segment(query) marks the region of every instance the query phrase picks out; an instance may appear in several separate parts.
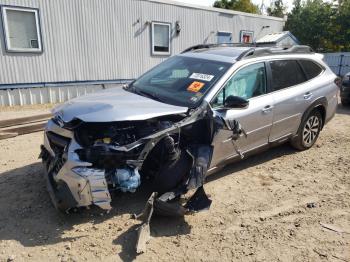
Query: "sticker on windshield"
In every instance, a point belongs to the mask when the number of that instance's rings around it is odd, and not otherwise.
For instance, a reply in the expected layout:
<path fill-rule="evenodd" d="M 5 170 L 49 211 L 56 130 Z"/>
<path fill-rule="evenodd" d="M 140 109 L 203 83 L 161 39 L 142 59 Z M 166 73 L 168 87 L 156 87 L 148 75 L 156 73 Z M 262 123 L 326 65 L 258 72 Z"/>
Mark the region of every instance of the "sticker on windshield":
<path fill-rule="evenodd" d="M 193 82 L 188 86 L 187 91 L 193 92 L 197 93 L 198 92 L 202 89 L 205 84 L 205 83 L 195 81 Z"/>
<path fill-rule="evenodd" d="M 192 73 L 192 75 L 188 78 L 194 79 L 201 80 L 209 82 L 214 78 L 214 75 L 211 75 L 199 73 Z"/>

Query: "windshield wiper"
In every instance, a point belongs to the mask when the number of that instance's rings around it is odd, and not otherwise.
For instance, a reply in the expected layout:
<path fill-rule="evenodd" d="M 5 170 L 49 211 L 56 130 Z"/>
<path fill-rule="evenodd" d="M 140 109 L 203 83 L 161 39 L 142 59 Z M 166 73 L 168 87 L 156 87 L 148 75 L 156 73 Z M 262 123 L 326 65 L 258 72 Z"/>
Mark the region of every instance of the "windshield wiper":
<path fill-rule="evenodd" d="M 149 93 L 142 90 L 136 88 L 132 83 L 130 83 L 128 84 L 123 86 L 123 89 L 130 92 L 143 96 L 150 98 L 157 101 L 163 102 L 163 101 L 159 96 L 154 93 Z"/>
<path fill-rule="evenodd" d="M 160 102 L 163 102 L 161 98 L 157 95 L 153 93 L 149 93 L 142 90 L 136 89 L 134 86 L 133 91 L 138 94 L 152 99 Z"/>

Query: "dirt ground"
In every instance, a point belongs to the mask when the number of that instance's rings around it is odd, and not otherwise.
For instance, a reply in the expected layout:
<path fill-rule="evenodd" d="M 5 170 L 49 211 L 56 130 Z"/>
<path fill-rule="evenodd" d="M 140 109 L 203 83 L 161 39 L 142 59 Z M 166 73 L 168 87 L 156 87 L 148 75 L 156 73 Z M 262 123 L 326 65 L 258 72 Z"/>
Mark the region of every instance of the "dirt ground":
<path fill-rule="evenodd" d="M 42 132 L 25 135 L 5 140 L 0 140 L 0 261 L 130 261 L 134 259 L 138 261 L 350 261 L 350 109 L 339 108 L 334 119 L 325 127 L 316 145 L 308 151 L 298 152 L 287 145 L 280 146 L 240 162 L 228 166 L 223 170 L 211 176 L 205 188 L 213 201 L 211 210 L 182 218 L 156 218 L 152 224 L 152 238 L 149 244 L 147 253 L 135 257 L 134 245 L 136 238 L 136 229 L 139 222 L 131 219 L 130 214 L 139 212 L 143 207 L 148 196 L 147 190 L 142 190 L 134 194 L 119 194 L 114 197 L 113 210 L 105 216 L 96 208 L 69 215 L 62 215 L 55 211 L 50 202 L 43 178 L 41 165 L 38 158 L 39 147 L 42 142 Z M 322 227 L 321 223 L 336 227 L 334 231 Z"/>

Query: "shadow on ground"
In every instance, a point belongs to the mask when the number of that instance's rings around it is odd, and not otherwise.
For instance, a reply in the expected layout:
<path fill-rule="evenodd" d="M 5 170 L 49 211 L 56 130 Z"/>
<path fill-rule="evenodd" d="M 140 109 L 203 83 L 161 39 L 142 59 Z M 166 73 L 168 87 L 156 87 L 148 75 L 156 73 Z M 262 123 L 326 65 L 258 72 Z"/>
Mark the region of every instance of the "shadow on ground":
<path fill-rule="evenodd" d="M 103 213 L 100 208 L 95 208 L 80 210 L 75 213 L 63 214 L 55 210 L 51 203 L 48 195 L 43 177 L 41 163 L 34 163 L 29 165 L 0 174 L 0 240 L 14 240 L 19 242 L 24 246 L 29 247 L 49 245 L 72 240 L 72 238 L 65 237 L 64 233 L 71 230 L 76 230 L 75 226 L 80 224 L 87 223 L 97 224 L 102 223 L 111 218 L 121 216 L 125 214 L 132 214 L 139 213 L 143 208 L 147 200 L 151 193 L 150 187 L 145 184 L 138 192 L 131 194 L 115 193 L 112 204 L 113 208 L 110 213 L 101 215 Z M 164 218 L 160 217 L 152 221 L 152 237 L 180 235 L 190 233 L 189 225 L 185 222 L 184 218 Z M 137 225 L 134 225 L 125 232 L 120 235 L 113 242 L 122 246 L 122 251 L 119 255 L 123 260 L 128 261 L 135 254 L 136 232 Z"/>
<path fill-rule="evenodd" d="M 28 247 L 48 245 L 72 240 L 64 236 L 64 232 L 72 230 L 76 230 L 75 225 L 89 222 L 95 224 L 102 223 L 112 217 L 130 214 L 139 213 L 143 208 L 151 192 L 147 186 L 142 187 L 137 193 L 131 194 L 125 194 L 119 193 L 113 198 L 112 211 L 108 214 L 101 216 L 101 210 L 97 208 L 93 208 L 89 210 L 85 210 L 67 215 L 57 212 L 51 204 L 43 177 L 41 163 L 38 162 L 0 174 L 0 240 L 15 240 Z M 255 166 L 284 155 L 296 153 L 289 145 L 284 145 L 277 147 L 258 155 L 250 157 L 238 164 L 230 164 L 220 171 L 208 177 L 209 182 L 249 167 Z M 190 227 L 183 218 L 168 218 L 156 217 L 152 222 L 152 237 L 182 235 L 191 233 Z M 134 245 L 136 241 L 136 231 L 137 225 L 133 225 L 128 230 L 117 237 L 112 243 L 122 245 L 122 250 L 119 255 L 124 261 L 133 260 L 135 254 Z"/>
<path fill-rule="evenodd" d="M 191 230 L 190 224 L 189 226 L 184 217 L 153 217 L 150 225 L 152 238 L 163 237 L 168 237 L 178 235 L 186 235 L 190 234 Z M 137 230 L 140 225 L 134 225 L 128 229 L 128 230 L 117 237 L 113 242 L 114 244 L 122 246 L 122 251 L 118 254 L 120 258 L 124 261 L 133 261 L 137 255 L 135 251 L 135 247 L 137 236 Z"/>
<path fill-rule="evenodd" d="M 224 167 L 218 171 L 207 177 L 207 182 L 210 182 L 220 178 L 240 171 L 247 168 L 256 166 L 277 158 L 282 156 L 294 154 L 298 152 L 287 143 L 279 146 L 274 147 L 255 155 L 250 156 L 246 156 L 244 160 L 236 160 L 228 164 Z"/>

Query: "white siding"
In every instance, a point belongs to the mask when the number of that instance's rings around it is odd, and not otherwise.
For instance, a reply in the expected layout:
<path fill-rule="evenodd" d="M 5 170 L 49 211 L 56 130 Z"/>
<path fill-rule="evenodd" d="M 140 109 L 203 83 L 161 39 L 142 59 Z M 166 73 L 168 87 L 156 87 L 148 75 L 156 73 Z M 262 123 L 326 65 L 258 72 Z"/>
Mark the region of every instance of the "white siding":
<path fill-rule="evenodd" d="M 23 88 L 7 89 L 0 89 L 0 106 L 28 105 L 35 104 L 59 103 L 64 102 L 73 98 L 91 93 L 97 92 L 107 88 L 117 87 L 120 88 L 120 84 L 96 84 L 94 85 L 70 85 L 50 87 L 37 87 L 29 88 L 21 89 Z"/>
<path fill-rule="evenodd" d="M 39 54 L 14 54 L 5 52 L 2 30 L 0 30 L 0 84 L 38 83 L 53 82 L 97 80 L 130 79 L 135 78 L 167 57 L 151 56 L 151 48 L 150 25 L 146 22 L 157 21 L 171 23 L 172 33 L 171 54 L 177 54 L 189 46 L 201 43 L 217 43 L 217 31 L 232 32 L 233 42 L 238 42 L 240 30 L 247 30 L 254 31 L 254 37 L 282 30 L 283 23 L 281 19 L 250 15 L 242 15 L 236 12 L 220 12 L 206 8 L 202 9 L 176 5 L 172 1 L 168 4 L 144 0 L 0 0 L 1 5 L 21 6 L 39 8 L 40 12 L 43 52 Z M 175 21 L 180 21 L 182 31 L 177 37 L 175 33 Z M 262 26 L 271 26 L 267 29 L 261 30 Z"/>

